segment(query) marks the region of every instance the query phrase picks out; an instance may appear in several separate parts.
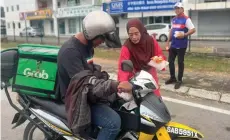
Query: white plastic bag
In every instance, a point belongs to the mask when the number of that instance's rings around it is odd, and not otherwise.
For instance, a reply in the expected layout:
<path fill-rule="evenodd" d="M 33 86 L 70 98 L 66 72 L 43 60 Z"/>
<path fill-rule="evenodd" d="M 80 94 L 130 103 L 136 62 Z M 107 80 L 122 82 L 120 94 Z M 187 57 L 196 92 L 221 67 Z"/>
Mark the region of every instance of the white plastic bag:
<path fill-rule="evenodd" d="M 129 101 L 133 100 L 133 95 L 129 93 L 121 92 L 122 93 L 117 93 L 119 97 L 125 100 L 125 101 Z"/>
<path fill-rule="evenodd" d="M 184 34 L 184 31 L 175 31 L 174 37 L 176 37 L 177 38 L 179 34 Z"/>
<path fill-rule="evenodd" d="M 165 67 L 169 64 L 168 61 L 163 60 L 161 63 L 156 63 L 156 62 L 152 60 L 147 64 L 150 66 L 154 67 L 158 70 L 163 70 L 161 69 L 167 68 Z"/>

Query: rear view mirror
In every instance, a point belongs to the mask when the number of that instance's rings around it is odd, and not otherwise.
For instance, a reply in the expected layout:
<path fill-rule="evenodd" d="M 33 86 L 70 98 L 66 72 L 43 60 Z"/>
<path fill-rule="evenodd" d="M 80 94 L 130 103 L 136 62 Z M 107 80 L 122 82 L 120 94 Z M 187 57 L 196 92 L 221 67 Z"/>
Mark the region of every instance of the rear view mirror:
<path fill-rule="evenodd" d="M 133 72 L 133 65 L 132 61 L 128 60 L 123 60 L 125 61 L 122 61 L 121 65 L 121 69 L 124 71 L 129 72 Z"/>

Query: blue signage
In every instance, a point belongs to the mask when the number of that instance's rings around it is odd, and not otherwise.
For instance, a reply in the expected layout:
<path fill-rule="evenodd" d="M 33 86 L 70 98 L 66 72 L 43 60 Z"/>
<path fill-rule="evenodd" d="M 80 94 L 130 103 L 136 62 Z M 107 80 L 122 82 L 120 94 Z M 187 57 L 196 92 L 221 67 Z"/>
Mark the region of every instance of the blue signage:
<path fill-rule="evenodd" d="M 124 0 L 122 1 L 113 1 L 108 4 L 103 3 L 103 10 L 107 12 L 112 14 L 116 14 L 132 12 L 142 12 L 155 11 L 172 10 L 173 10 L 174 6 L 177 2 L 181 2 L 181 0 Z"/>
<path fill-rule="evenodd" d="M 110 13 L 122 13 L 126 12 L 124 6 L 125 2 L 124 4 L 124 1 L 117 1 L 115 2 L 111 2 L 109 5 Z"/>

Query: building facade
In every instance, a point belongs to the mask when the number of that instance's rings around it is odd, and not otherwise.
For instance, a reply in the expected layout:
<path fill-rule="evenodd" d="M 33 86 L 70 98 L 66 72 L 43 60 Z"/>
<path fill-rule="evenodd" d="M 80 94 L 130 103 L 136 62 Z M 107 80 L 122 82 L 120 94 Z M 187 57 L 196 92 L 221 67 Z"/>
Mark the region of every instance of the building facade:
<path fill-rule="evenodd" d="M 7 29 L 7 35 L 16 35 L 16 36 L 20 35 L 20 32 L 26 28 L 24 27 L 34 27 L 38 28 L 43 31 L 45 36 L 51 36 L 66 35 L 70 35 L 74 34 L 79 31 L 81 31 L 81 25 L 83 17 L 91 11 L 96 10 L 101 10 L 101 4 L 102 4 L 101 0 L 16 0 L 18 1 L 12 0 L 5 0 L 6 21 Z"/>
<path fill-rule="evenodd" d="M 187 2 L 186 9 L 191 10 L 190 15 L 192 20 L 196 27 L 197 31 L 194 36 L 200 38 L 219 37 L 225 38 L 229 38 L 230 36 L 230 0 L 188 0 Z"/>
<path fill-rule="evenodd" d="M 13 35 L 14 33 L 14 28 L 15 30 L 15 34 L 18 35 L 19 35 L 20 30 L 22 30 L 25 26 L 24 21 L 20 20 L 19 13 L 27 10 L 28 11 L 33 11 L 37 9 L 37 6 L 35 4 L 35 0 L 16 0 L 18 1 L 10 0 L 4 0 L 5 6 L 5 18 L 7 30 L 7 34 L 9 35 Z"/>
<path fill-rule="evenodd" d="M 110 1 L 105 2 L 107 3 L 103 3 L 103 10 L 109 13 L 113 16 L 119 18 L 118 22 L 119 32 L 120 38 L 127 38 L 128 36 L 126 30 L 126 24 L 130 18 L 140 18 L 145 25 L 147 24 L 160 23 L 170 23 L 172 18 L 176 15 L 175 14 L 173 7 L 174 6 L 176 2 L 181 2 L 181 0 L 165 0 L 159 1 L 161 0 L 156 1 L 150 0 L 132 0 L 134 1 L 128 0 L 112 0 Z"/>
<path fill-rule="evenodd" d="M 57 9 L 56 16 L 57 19 L 59 24 L 59 33 L 62 35 L 72 35 L 76 33 L 77 32 L 82 31 L 82 21 L 83 19 L 89 12 L 97 10 L 101 10 L 101 2 L 97 0 L 81 0 L 83 1 L 77 0 L 71 0 L 73 1 L 65 6 L 66 7 L 61 7 Z"/>
<path fill-rule="evenodd" d="M 4 26 L 5 26 L 5 16 L 4 7 L 0 7 L 1 9 L 1 27 Z"/>
<path fill-rule="evenodd" d="M 191 38 L 200 38 L 221 37 L 225 37 L 230 38 L 230 0 L 164 0 L 160 1 L 146 0 L 110 0 L 103 4 L 103 10 L 109 13 L 113 16 L 116 16 L 119 20 L 119 24 L 120 38 L 127 38 L 126 28 L 126 24 L 129 18 L 141 18 L 144 24 L 161 23 L 171 23 L 171 19 L 175 16 L 175 11 L 174 13 L 173 5 L 177 2 L 181 1 L 184 5 L 185 14 L 189 16 L 192 20 L 196 28 L 196 33 Z"/>
<path fill-rule="evenodd" d="M 140 18 L 144 24 L 161 23 L 170 23 L 175 14 L 173 6 L 177 1 L 182 1 L 185 7 L 185 14 L 190 16 L 197 30 L 197 32 L 192 36 L 193 38 L 212 37 L 230 37 L 230 0 L 156 0 L 86 0 L 13 0 L 5 0 L 5 20 L 8 35 L 14 35 L 18 36 L 25 27 L 36 27 L 41 28 L 44 32 L 45 36 L 72 35 L 82 30 L 82 20 L 90 11 L 99 10 L 103 10 L 111 14 L 115 21 L 119 32 L 120 38 L 127 38 L 126 25 L 129 18 Z"/>

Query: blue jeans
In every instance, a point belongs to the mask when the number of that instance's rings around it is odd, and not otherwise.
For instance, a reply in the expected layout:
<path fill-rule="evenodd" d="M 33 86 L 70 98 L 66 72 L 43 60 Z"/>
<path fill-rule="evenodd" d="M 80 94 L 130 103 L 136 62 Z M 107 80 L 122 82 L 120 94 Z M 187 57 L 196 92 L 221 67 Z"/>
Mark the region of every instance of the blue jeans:
<path fill-rule="evenodd" d="M 115 139 L 118 134 L 120 130 L 121 124 L 121 119 L 117 112 L 113 110 L 113 109 L 106 105 L 102 104 L 91 105 L 92 124 L 97 126 L 102 127 L 98 135 L 97 140 L 115 140 Z"/>

